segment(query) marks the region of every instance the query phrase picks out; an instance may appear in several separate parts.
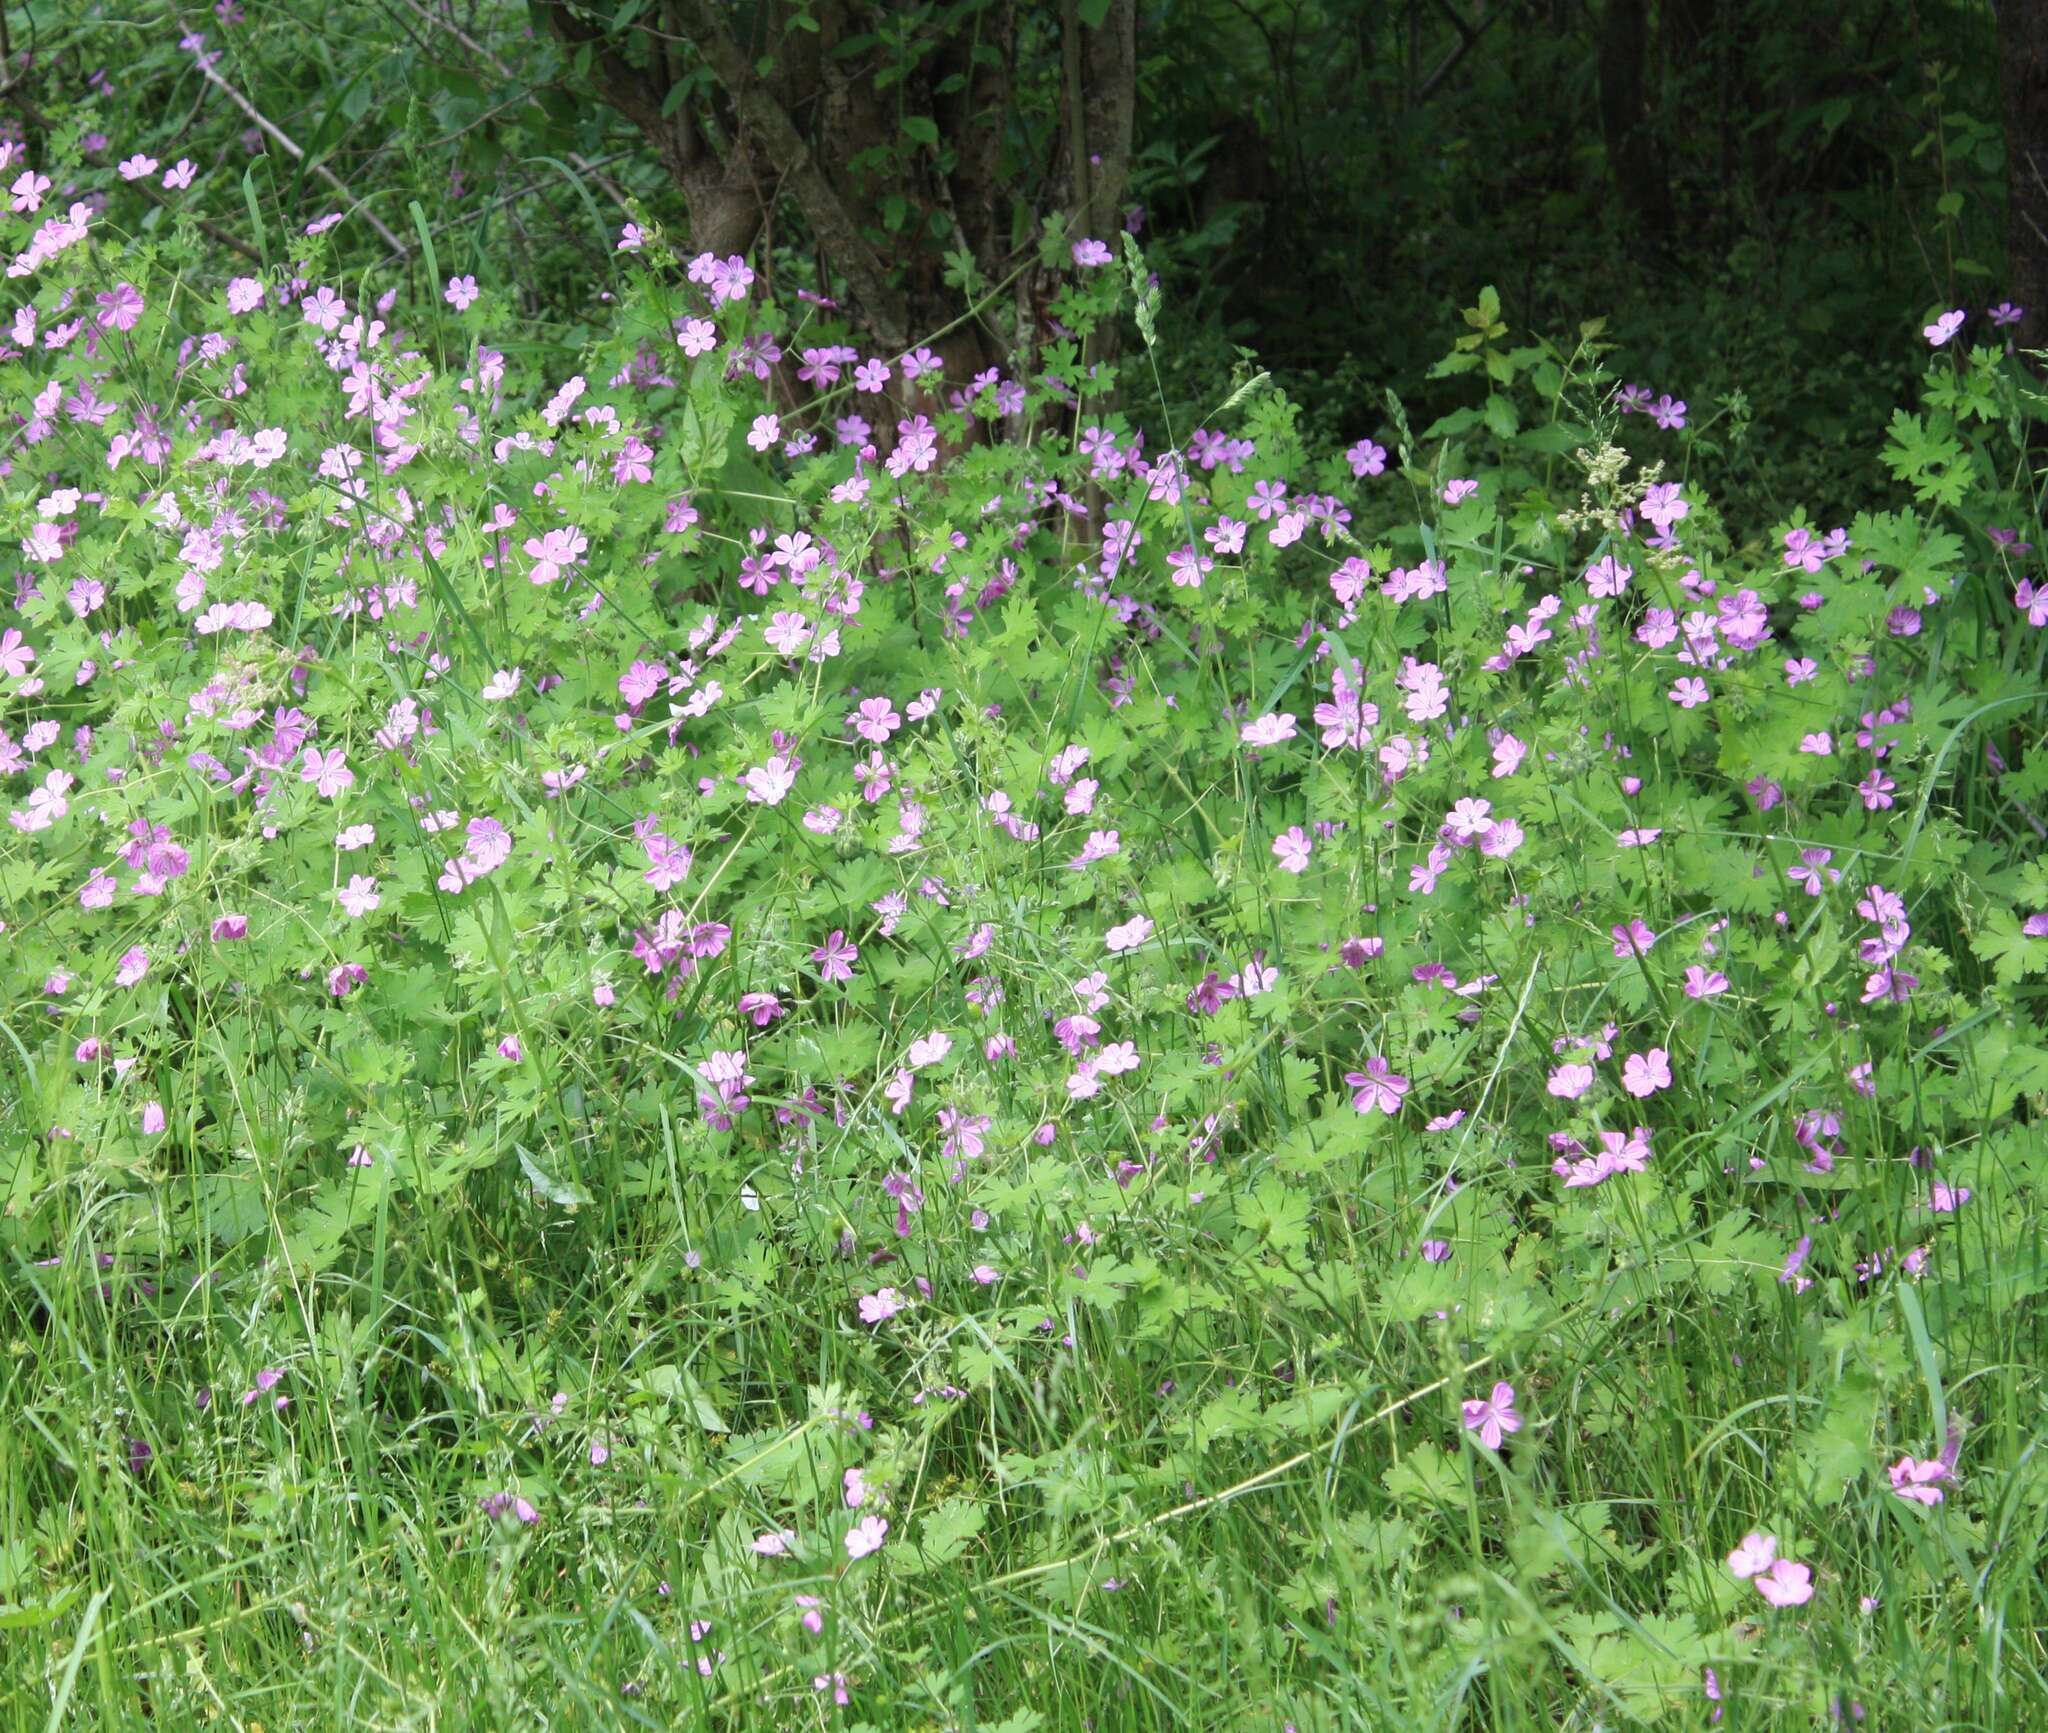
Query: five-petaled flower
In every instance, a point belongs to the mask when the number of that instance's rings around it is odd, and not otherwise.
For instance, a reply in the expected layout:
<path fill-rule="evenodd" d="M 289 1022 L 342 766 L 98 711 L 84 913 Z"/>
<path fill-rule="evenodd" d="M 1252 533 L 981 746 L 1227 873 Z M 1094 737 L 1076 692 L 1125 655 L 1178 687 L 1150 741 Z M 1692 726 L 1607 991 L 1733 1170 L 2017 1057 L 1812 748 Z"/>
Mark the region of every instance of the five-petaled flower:
<path fill-rule="evenodd" d="M 811 959 L 818 967 L 821 979 L 827 983 L 848 981 L 854 977 L 853 965 L 859 957 L 859 948 L 849 940 L 843 930 L 835 929 L 823 944 L 813 949 L 810 954 Z"/>
<path fill-rule="evenodd" d="M 1515 1407 L 1516 1393 L 1512 1383 L 1501 1381 L 1495 1383 L 1486 1398 L 1464 1400 L 1461 1406 L 1463 1428 L 1488 1449 L 1499 1451 L 1506 1436 L 1520 1430 L 1524 1420 Z"/>
<path fill-rule="evenodd" d="M 1382 1113 L 1390 1116 L 1397 1115 L 1410 1088 L 1410 1080 L 1407 1076 L 1393 1072 L 1389 1060 L 1382 1056 L 1373 1056 L 1367 1059 L 1364 1072 L 1346 1072 L 1344 1080 L 1354 1091 L 1352 1102 L 1354 1109 L 1361 1114 Z"/>

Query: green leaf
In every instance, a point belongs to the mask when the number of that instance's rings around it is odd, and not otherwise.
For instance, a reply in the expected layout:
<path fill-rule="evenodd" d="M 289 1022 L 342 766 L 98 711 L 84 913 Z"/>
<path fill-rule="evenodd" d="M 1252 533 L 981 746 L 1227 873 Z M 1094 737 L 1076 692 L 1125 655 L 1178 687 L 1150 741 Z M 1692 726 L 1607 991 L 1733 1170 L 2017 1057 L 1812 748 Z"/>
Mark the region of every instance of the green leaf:
<path fill-rule="evenodd" d="M 2026 976 L 2048 970 L 2048 940 L 2026 936 L 2019 918 L 2010 910 L 1999 907 L 1991 911 L 1970 935 L 1970 946 L 1973 953 L 1992 967 L 1994 978 L 2001 986 L 2013 986 Z"/>
<path fill-rule="evenodd" d="M 1380 1480 L 1396 1505 L 1421 1504 L 1462 1508 L 1473 1497 L 1462 1459 L 1450 1455 L 1433 1443 L 1420 1443 L 1405 1453 L 1400 1461 L 1383 1472 Z"/>
<path fill-rule="evenodd" d="M 417 199 L 408 201 L 408 211 L 421 246 L 433 305 L 437 308 L 442 305 L 439 291 L 443 281 L 429 227 L 423 209 Z"/>
<path fill-rule="evenodd" d="M 593 1201 L 589 1192 L 575 1182 L 555 1179 L 540 1167 L 524 1144 L 515 1143 L 514 1147 L 522 1170 L 533 1189 L 550 1202 L 565 1209 L 587 1208 Z"/>
<path fill-rule="evenodd" d="M 894 1559 L 898 1570 L 925 1571 L 939 1568 L 963 1557 L 972 1538 L 982 1531 L 987 1515 L 984 1506 L 957 1495 L 946 1499 L 922 1514 L 913 1547 Z"/>
<path fill-rule="evenodd" d="M 258 250 L 267 266 L 270 259 L 267 231 L 263 222 L 253 182 L 254 163 L 244 169 L 240 184 L 253 229 Z"/>

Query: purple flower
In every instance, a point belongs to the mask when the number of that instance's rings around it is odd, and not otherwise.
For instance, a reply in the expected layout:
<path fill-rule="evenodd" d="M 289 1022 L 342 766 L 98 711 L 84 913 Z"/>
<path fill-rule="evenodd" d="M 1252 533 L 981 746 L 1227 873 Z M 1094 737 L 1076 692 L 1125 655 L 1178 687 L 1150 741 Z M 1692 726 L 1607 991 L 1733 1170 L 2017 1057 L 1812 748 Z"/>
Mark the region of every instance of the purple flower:
<path fill-rule="evenodd" d="M 1487 1398 L 1463 1401 L 1461 1408 L 1464 1429 L 1477 1435 L 1479 1441 L 1489 1449 L 1500 1450 L 1505 1437 L 1521 1429 L 1523 1421 L 1515 1406 L 1516 1393 L 1511 1383 L 1496 1382 Z"/>
<path fill-rule="evenodd" d="M 524 1497 L 512 1491 L 502 1491 L 481 1497 L 479 1506 L 488 1517 L 496 1520 L 510 1515 L 523 1525 L 532 1526 L 539 1522 L 539 1513 L 536 1507 Z"/>
<path fill-rule="evenodd" d="M 818 965 L 821 979 L 828 983 L 852 980 L 854 971 L 852 966 L 859 956 L 858 947 L 848 940 L 842 930 L 835 929 L 829 936 L 825 944 L 813 949 L 810 955 L 812 961 Z"/>
<path fill-rule="evenodd" d="M 1397 1114 L 1410 1087 L 1410 1078 L 1392 1072 L 1390 1063 L 1384 1056 L 1372 1056 L 1367 1060 L 1364 1072 L 1346 1072 L 1344 1081 L 1354 1089 L 1352 1107 L 1361 1114 L 1383 1113 L 1391 1117 Z"/>

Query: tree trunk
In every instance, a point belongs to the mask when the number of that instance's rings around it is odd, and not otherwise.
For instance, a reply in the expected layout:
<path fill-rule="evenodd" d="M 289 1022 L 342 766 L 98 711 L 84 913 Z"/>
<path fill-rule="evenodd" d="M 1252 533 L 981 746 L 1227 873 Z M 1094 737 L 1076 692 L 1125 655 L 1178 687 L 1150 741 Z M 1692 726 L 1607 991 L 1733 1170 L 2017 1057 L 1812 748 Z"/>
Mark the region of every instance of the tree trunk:
<path fill-rule="evenodd" d="M 1646 110 L 1643 85 L 1647 29 L 1647 0 L 1607 0 L 1602 17 L 1598 64 L 1598 79 L 1603 136 L 1624 219 L 1651 249 L 1661 249 L 1669 237 L 1671 222 L 1670 196 L 1662 158 Z"/>
<path fill-rule="evenodd" d="M 928 38 L 911 54 L 890 33 L 898 12 L 877 0 L 820 0 L 741 6 L 729 0 L 660 0 L 661 31 L 652 37 L 601 23 L 571 0 L 535 0 L 555 34 L 574 52 L 590 90 L 640 130 L 688 207 L 693 251 L 748 252 L 781 205 L 798 214 L 824 270 L 840 285 L 847 318 L 887 355 L 927 341 L 943 356 L 945 381 L 954 386 L 1035 346 L 1035 272 L 1022 272 L 1018 297 L 988 296 L 1033 249 L 1032 224 L 1058 208 L 1080 234 L 1116 243 L 1131 158 L 1136 101 L 1136 0 L 1107 0 L 1100 25 L 1083 25 L 1077 0 L 1065 6 L 1059 122 L 1067 145 L 1049 171 L 1020 182 L 1015 104 L 1045 86 L 1016 60 L 1022 46 L 1017 0 L 995 0 L 934 15 Z M 951 259 L 971 258 L 984 304 L 971 319 Z M 701 68 L 713 75 L 711 91 L 678 101 L 677 85 Z"/>
<path fill-rule="evenodd" d="M 2026 310 L 2015 335 L 2023 348 L 2048 347 L 2048 0 L 2002 0 L 1998 8 L 1999 56 L 2006 139 L 2007 181 L 2007 255 L 2006 297 Z"/>
<path fill-rule="evenodd" d="M 1111 0 L 1101 26 L 1082 30 L 1083 113 L 1088 157 L 1088 180 L 1076 189 L 1083 232 L 1106 240 L 1113 248 L 1122 226 L 1122 198 L 1129 171 L 1135 119 L 1136 91 L 1136 0 Z"/>

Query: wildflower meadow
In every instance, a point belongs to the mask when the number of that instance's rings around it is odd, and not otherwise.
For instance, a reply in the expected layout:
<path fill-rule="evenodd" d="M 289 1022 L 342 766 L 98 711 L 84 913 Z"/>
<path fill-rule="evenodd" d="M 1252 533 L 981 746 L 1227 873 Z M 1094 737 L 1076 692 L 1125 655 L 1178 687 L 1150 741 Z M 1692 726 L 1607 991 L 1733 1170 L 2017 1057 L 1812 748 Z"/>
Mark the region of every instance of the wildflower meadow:
<path fill-rule="evenodd" d="M 1900 301 L 1883 363 L 1908 383 L 1850 432 L 1855 497 L 1773 498 L 1729 439 L 1731 409 L 1645 368 L 1597 316 L 1529 329 L 1504 289 L 1466 285 L 1441 318 L 1423 383 L 1315 405 L 1242 346 L 1191 385 L 1150 233 L 1051 213 L 1019 242 L 1039 338 L 976 366 L 942 325 L 883 343 L 855 291 L 615 210 L 575 320 L 538 319 L 516 280 L 420 204 L 383 208 L 404 260 L 302 165 L 297 214 L 215 157 L 145 148 L 91 99 L 0 145 L 0 566 L 0 1728 L 1522 1729 L 2047 1727 L 2048 627 L 2041 380 L 1995 277 L 1936 305 Z M 975 317 L 1013 307 L 1012 284 L 977 280 Z"/>

